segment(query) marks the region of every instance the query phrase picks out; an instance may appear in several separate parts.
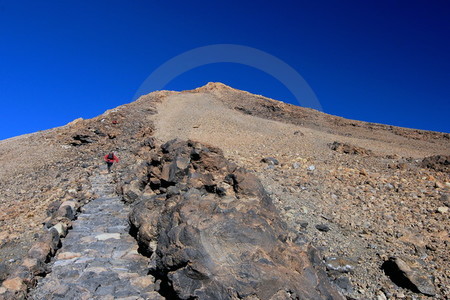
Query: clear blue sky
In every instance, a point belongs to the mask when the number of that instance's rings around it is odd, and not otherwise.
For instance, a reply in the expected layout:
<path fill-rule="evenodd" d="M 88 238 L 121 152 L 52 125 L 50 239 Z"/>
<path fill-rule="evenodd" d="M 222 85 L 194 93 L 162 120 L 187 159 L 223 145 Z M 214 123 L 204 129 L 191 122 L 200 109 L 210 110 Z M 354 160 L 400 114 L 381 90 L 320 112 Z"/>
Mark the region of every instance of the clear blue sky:
<path fill-rule="evenodd" d="M 323 108 L 324 112 L 353 119 L 421 129 L 450 132 L 450 2 L 446 0 L 420 1 L 346 1 L 153 1 L 149 0 L 67 1 L 42 1 L 0 0 L 0 139 L 63 125 L 78 117 L 91 118 L 109 109 L 132 101 L 135 93 L 144 80 L 158 67 L 168 60 L 188 50 L 214 44 L 234 44 L 252 47 L 268 53 L 282 60 L 300 73 L 314 91 Z M 181 75 L 168 84 L 164 89 L 177 90 L 191 89 L 213 81 L 220 81 L 233 87 L 295 104 L 295 97 L 277 80 L 270 75 L 250 67 L 232 63 L 217 63 L 196 68 Z"/>

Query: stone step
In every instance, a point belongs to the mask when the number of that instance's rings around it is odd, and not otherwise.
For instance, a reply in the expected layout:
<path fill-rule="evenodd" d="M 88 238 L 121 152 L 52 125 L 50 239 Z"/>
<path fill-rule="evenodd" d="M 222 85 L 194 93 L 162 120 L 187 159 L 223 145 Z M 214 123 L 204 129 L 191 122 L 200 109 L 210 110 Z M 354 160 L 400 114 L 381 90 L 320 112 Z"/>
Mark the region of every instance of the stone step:
<path fill-rule="evenodd" d="M 83 207 L 77 219 L 73 223 L 73 227 L 62 241 L 62 246 L 50 264 L 52 272 L 39 281 L 37 287 L 29 293 L 29 299 L 165 299 L 156 292 L 155 278 L 148 274 L 148 265 L 149 259 L 138 253 L 138 246 L 134 238 L 129 235 L 128 213 L 130 209 L 117 197 L 109 197 L 115 189 L 106 175 L 98 175 L 92 179 L 93 189 L 100 197 L 90 202 Z"/>

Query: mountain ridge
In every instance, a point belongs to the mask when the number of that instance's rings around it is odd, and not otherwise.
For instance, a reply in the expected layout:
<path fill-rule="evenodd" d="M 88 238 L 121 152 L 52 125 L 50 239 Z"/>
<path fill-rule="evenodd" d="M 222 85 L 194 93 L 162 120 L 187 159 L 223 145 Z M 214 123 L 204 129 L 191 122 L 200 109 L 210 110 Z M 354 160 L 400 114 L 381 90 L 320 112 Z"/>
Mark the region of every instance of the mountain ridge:
<path fill-rule="evenodd" d="M 11 266 L 20 265 L 22 259 L 40 231 L 42 222 L 49 223 L 53 208 L 74 199 L 81 204 L 95 198 L 87 178 L 102 170 L 102 157 L 107 151 L 115 150 L 123 161 L 118 166 L 117 179 L 147 158 L 139 149 L 153 136 L 159 144 L 175 138 L 193 140 L 222 149 L 225 157 L 238 165 L 244 166 L 261 179 L 285 221 L 295 230 L 303 233 L 319 247 L 323 247 L 324 256 L 346 259 L 350 256 L 356 262 L 355 276 L 328 271 L 335 282 L 340 282 L 345 294 L 354 298 L 359 294 L 372 298 L 379 293 L 383 285 L 386 296 L 407 293 L 404 289 L 395 290 L 379 267 L 392 256 L 408 255 L 420 260 L 426 267 L 426 271 L 437 278 L 438 295 L 449 295 L 441 265 L 445 267 L 446 246 L 448 242 L 448 197 L 450 181 L 445 157 L 449 154 L 448 134 L 417 130 L 348 120 L 241 91 L 214 82 L 193 90 L 180 92 L 159 91 L 148 94 L 131 103 L 120 106 L 89 120 L 76 119 L 65 126 L 5 140 L 0 142 L 0 199 L 2 231 L 0 253 L 1 262 Z M 326 234 L 314 227 L 331 229 L 332 234 Z"/>

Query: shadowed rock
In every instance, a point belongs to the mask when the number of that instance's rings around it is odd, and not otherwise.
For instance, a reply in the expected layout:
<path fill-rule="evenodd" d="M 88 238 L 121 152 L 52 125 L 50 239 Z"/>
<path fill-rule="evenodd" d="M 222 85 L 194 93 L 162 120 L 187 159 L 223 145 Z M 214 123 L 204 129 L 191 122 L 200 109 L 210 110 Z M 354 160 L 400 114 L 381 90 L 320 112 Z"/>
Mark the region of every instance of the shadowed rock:
<path fill-rule="evenodd" d="M 385 272 L 397 285 L 411 290 L 414 292 L 419 292 L 426 295 L 431 296 L 436 295 L 436 291 L 432 282 L 432 278 L 423 272 L 417 263 L 411 261 L 405 258 L 396 257 L 392 257 L 382 265 Z"/>
<path fill-rule="evenodd" d="M 424 167 L 438 171 L 445 172 L 450 172 L 450 156 L 448 155 L 437 155 L 433 156 L 425 157 L 422 161 L 421 166 Z"/>
<path fill-rule="evenodd" d="M 330 149 L 338 152 L 346 154 L 361 155 L 372 155 L 372 151 L 364 148 L 352 145 L 347 143 L 343 143 L 335 141 L 331 144 L 329 144 Z"/>
<path fill-rule="evenodd" d="M 151 273 L 162 280 L 161 293 L 167 297 L 183 299 L 241 299 L 252 296 L 252 299 L 344 299 L 331 286 L 323 270 L 315 249 L 308 243 L 299 246 L 292 241 L 297 239 L 290 234 L 260 182 L 255 176 L 227 161 L 219 149 L 209 148 L 196 143 L 173 140 L 162 146 L 161 160 L 148 164 L 153 164 L 148 185 L 155 181 L 152 177 L 159 175 L 159 179 L 166 187 L 155 186 L 154 191 L 157 195 L 136 202 L 130 218 L 142 251 L 151 256 Z"/>

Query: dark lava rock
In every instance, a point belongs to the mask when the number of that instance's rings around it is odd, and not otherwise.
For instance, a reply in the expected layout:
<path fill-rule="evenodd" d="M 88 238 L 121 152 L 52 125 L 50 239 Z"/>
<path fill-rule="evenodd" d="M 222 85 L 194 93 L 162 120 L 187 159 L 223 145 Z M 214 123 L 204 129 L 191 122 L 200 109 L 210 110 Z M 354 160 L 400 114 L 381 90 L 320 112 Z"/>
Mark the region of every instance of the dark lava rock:
<path fill-rule="evenodd" d="M 279 165 L 279 161 L 276 158 L 272 157 L 268 157 L 264 158 L 260 161 L 266 163 L 270 165 Z"/>
<path fill-rule="evenodd" d="M 0 263 L 0 282 L 4 281 L 7 278 L 9 274 L 9 269 L 8 265 L 7 265 L 4 263 Z"/>
<path fill-rule="evenodd" d="M 319 224 L 315 226 L 317 230 L 324 232 L 326 232 L 330 231 L 330 229 L 328 225 L 323 224 Z"/>
<path fill-rule="evenodd" d="M 432 278 L 423 272 L 417 263 L 411 261 L 405 258 L 392 257 L 384 263 L 382 267 L 385 272 L 391 279 L 395 284 L 401 287 L 409 289 L 414 292 L 424 294 L 430 296 L 434 296 L 436 293 L 434 286 L 432 282 Z"/>
<path fill-rule="evenodd" d="M 338 277 L 334 282 L 338 287 L 342 289 L 348 293 L 354 293 L 352 285 L 348 277 L 342 276 L 340 277 Z"/>
<path fill-rule="evenodd" d="M 303 220 L 300 220 L 295 223 L 299 224 L 303 229 L 306 229 L 307 228 L 309 224 L 308 222 Z"/>
<path fill-rule="evenodd" d="M 373 151 L 364 148 L 352 145 L 347 143 L 343 143 L 335 141 L 332 144 L 328 144 L 332 151 L 333 150 L 341 153 L 359 155 L 371 155 Z"/>
<path fill-rule="evenodd" d="M 73 140 L 71 143 L 72 146 L 79 146 L 87 144 L 94 143 L 94 141 L 89 135 L 81 134 L 77 134 L 77 135 L 72 136 Z"/>
<path fill-rule="evenodd" d="M 435 170 L 436 171 L 446 172 L 450 172 L 450 156 L 446 155 L 434 155 L 436 156 L 432 156 L 426 157 L 422 160 L 421 165 L 423 167 Z"/>
<path fill-rule="evenodd" d="M 173 185 L 184 184 L 186 188 L 176 193 L 161 194 L 137 201 L 130 215 L 130 223 L 139 243 L 141 252 L 151 257 L 151 274 L 161 281 L 160 293 L 168 299 L 235 299 L 249 297 L 256 299 L 344 299 L 342 295 L 332 287 L 315 250 L 309 242 L 295 243 L 289 236 L 287 228 L 259 180 L 253 175 L 226 160 L 219 149 L 203 146 L 193 142 L 175 140 L 163 145 L 161 151 L 161 163 L 153 167 L 160 168 L 161 172 L 150 168 L 152 176 L 159 176 L 162 183 Z M 210 186 L 231 186 L 225 195 Z M 151 186 L 151 175 L 147 186 Z"/>

